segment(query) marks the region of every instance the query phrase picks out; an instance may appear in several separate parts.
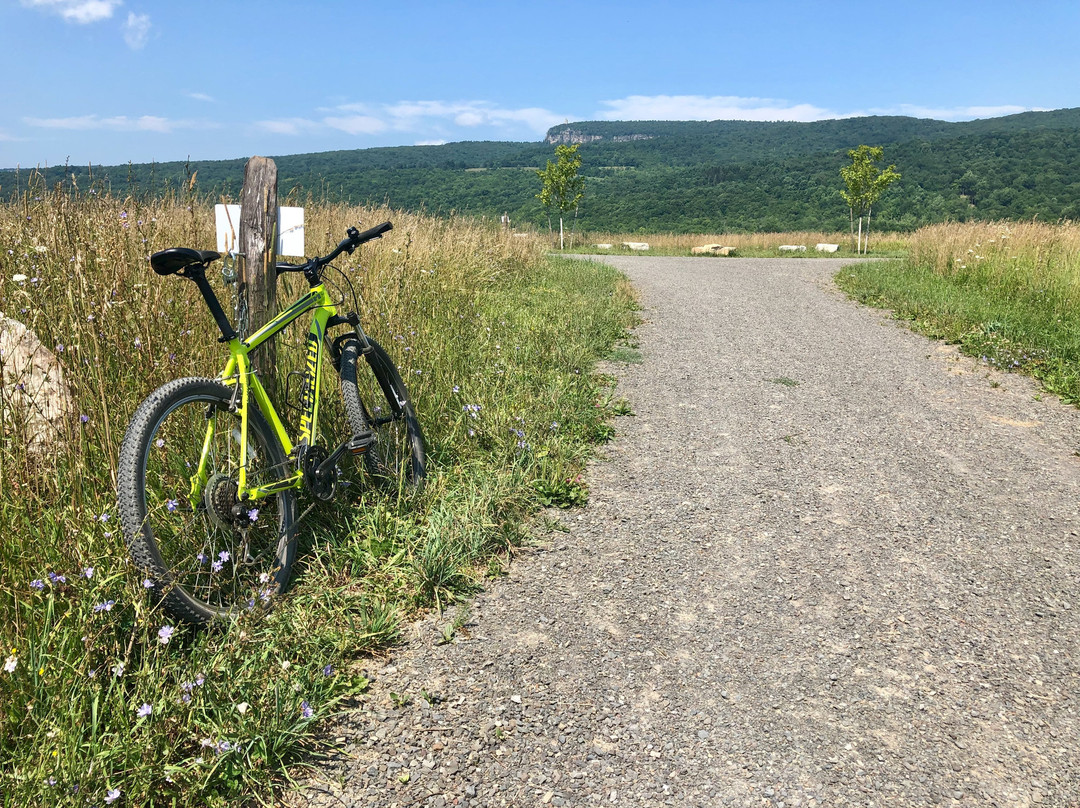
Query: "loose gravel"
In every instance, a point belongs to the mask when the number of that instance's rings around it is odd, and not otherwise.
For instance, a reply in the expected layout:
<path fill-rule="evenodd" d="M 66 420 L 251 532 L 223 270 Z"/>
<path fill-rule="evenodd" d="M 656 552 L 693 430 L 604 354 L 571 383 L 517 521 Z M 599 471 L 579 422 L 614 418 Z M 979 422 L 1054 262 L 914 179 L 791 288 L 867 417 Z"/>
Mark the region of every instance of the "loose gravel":
<path fill-rule="evenodd" d="M 423 620 L 390 659 L 373 665 L 371 693 L 330 732 L 341 752 L 287 798 L 291 804 L 318 806 L 810 806 L 823 805 L 1080 806 L 1080 607 L 1078 414 L 1023 378 L 1000 374 L 841 296 L 830 279 L 843 262 L 831 260 L 611 258 L 641 292 L 646 322 L 636 330 L 643 362 L 610 366 L 635 414 L 616 420 L 617 436 L 587 473 L 592 495 L 586 509 L 552 514 L 561 523 L 478 596 L 454 642 L 440 644 L 453 612 Z"/>

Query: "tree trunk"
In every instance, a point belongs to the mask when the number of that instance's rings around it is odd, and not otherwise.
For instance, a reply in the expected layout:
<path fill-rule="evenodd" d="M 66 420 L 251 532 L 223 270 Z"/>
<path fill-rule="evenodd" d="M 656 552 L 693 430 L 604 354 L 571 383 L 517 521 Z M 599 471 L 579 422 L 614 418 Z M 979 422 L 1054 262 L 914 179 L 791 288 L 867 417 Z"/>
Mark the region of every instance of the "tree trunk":
<path fill-rule="evenodd" d="M 863 244 L 862 239 L 862 220 L 863 218 L 861 214 L 859 218 L 858 231 L 858 245 L 857 254 L 862 254 L 862 248 Z"/>
<path fill-rule="evenodd" d="M 853 207 L 849 207 L 849 221 L 850 237 L 852 241 L 855 241 L 855 230 L 854 215 L 854 211 Z M 856 252 L 858 252 L 858 244 L 857 247 Z"/>
<path fill-rule="evenodd" d="M 251 334 L 276 315 L 277 170 L 276 164 L 270 159 L 256 156 L 247 161 L 241 197 L 237 299 L 237 329 L 242 339 Z M 272 340 L 260 347 L 261 379 L 272 398 L 275 392 L 276 344 Z"/>
<path fill-rule="evenodd" d="M 561 252 L 564 248 L 564 230 L 563 217 L 560 215 L 559 219 L 560 223 L 560 242 L 559 244 Z"/>

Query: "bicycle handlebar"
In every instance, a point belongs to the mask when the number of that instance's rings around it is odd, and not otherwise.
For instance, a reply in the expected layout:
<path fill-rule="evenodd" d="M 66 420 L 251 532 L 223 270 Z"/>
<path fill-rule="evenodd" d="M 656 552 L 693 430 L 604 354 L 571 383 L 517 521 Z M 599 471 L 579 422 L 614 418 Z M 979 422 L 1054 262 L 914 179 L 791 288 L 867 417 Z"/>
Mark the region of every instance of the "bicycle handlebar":
<path fill-rule="evenodd" d="M 392 223 L 387 221 L 361 232 L 351 227 L 347 230 L 348 235 L 330 253 L 323 257 L 317 257 L 302 265 L 279 263 L 275 266 L 278 272 L 317 270 L 330 263 L 343 252 L 351 253 L 359 246 L 369 241 L 379 238 L 385 233 L 393 229 Z"/>

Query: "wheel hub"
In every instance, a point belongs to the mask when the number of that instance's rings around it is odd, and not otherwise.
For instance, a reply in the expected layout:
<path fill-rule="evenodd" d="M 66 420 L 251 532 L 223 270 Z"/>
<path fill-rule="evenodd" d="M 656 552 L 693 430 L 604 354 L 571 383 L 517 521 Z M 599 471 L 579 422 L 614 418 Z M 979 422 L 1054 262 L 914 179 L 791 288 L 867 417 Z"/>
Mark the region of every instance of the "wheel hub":
<path fill-rule="evenodd" d="M 203 500 L 208 514 L 213 522 L 224 531 L 232 530 L 236 525 L 234 513 L 234 507 L 237 503 L 237 482 L 225 475 L 216 473 L 210 477 L 204 489 Z"/>

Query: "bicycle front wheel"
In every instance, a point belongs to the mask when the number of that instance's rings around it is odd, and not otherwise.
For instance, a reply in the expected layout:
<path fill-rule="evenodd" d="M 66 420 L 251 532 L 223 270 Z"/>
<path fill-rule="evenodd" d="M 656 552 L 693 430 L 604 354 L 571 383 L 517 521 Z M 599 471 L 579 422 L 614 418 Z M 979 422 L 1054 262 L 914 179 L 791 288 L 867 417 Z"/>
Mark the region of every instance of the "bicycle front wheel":
<path fill-rule="evenodd" d="M 240 413 L 230 410 L 233 389 L 208 378 L 187 378 L 168 383 L 151 394 L 137 409 L 122 442 L 119 461 L 118 495 L 122 529 L 133 560 L 146 574 L 165 611 L 176 620 L 200 625 L 238 610 L 264 604 L 286 587 L 295 554 L 296 497 L 292 489 L 252 502 L 238 501 L 241 437 Z M 279 441 L 261 414 L 253 407 L 249 410 L 246 453 L 247 485 L 262 485 L 289 474 L 288 460 Z"/>
<path fill-rule="evenodd" d="M 365 454 L 365 465 L 370 476 L 380 487 L 401 491 L 421 489 L 426 472 L 426 453 L 423 435 L 410 398 L 398 370 L 384 349 L 374 340 L 369 338 L 371 351 L 363 355 L 358 340 L 352 339 L 345 342 L 342 349 L 340 370 L 345 403 L 351 425 L 357 433 L 369 430 L 373 433 L 374 441 Z"/>

